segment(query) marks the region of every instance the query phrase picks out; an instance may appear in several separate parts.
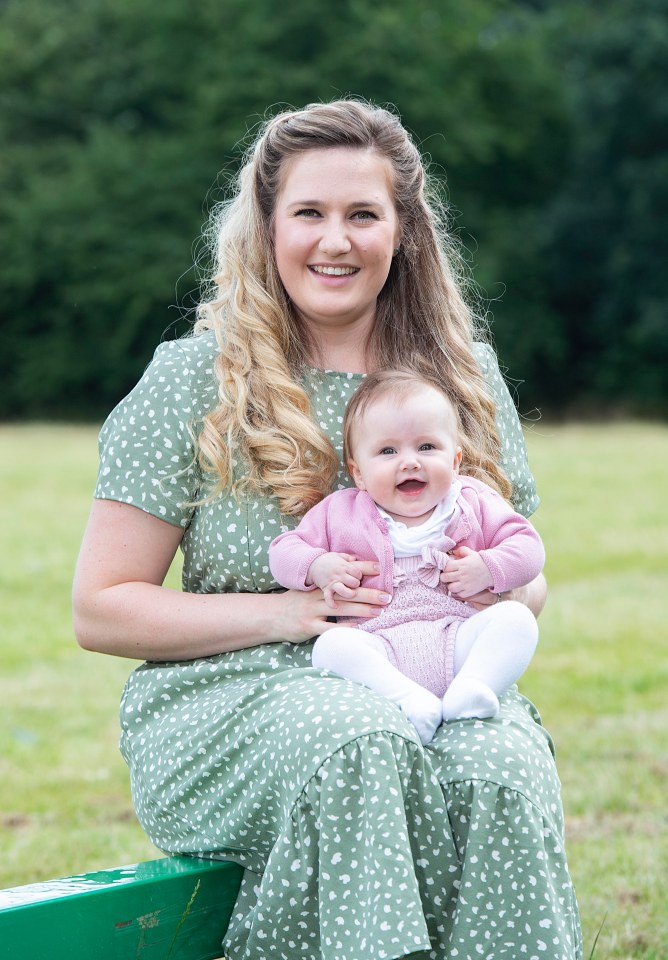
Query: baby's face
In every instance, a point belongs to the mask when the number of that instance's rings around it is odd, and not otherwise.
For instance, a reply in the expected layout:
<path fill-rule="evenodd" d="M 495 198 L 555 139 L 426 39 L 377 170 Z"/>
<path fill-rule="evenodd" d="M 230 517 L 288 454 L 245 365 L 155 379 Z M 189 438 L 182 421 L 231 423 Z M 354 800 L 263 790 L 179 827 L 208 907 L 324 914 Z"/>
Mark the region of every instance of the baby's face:
<path fill-rule="evenodd" d="M 456 421 L 448 400 L 437 390 L 425 384 L 397 397 L 386 395 L 371 403 L 353 426 L 351 440 L 352 456 L 350 468 L 357 487 L 368 492 L 372 499 L 392 517 L 408 526 L 415 526 L 425 521 L 448 492 L 461 463 L 461 449 L 457 444 Z"/>

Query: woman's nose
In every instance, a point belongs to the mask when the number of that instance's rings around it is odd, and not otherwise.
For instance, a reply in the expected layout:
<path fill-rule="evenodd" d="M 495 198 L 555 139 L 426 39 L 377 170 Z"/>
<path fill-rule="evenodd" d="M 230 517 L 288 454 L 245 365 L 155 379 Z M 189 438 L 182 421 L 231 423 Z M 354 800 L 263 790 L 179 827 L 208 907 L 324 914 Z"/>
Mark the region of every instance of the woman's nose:
<path fill-rule="evenodd" d="M 338 256 L 347 253 L 351 250 L 351 243 L 348 234 L 345 222 L 334 220 L 326 220 L 323 225 L 323 231 L 319 245 L 321 251 L 330 256 Z"/>

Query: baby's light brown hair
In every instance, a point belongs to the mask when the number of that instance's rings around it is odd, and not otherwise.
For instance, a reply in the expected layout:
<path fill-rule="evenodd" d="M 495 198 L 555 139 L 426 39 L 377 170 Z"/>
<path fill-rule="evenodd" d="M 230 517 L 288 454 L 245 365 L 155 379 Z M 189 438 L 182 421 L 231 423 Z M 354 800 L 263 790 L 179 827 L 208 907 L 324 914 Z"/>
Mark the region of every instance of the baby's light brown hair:
<path fill-rule="evenodd" d="M 390 394 L 395 397 L 407 396 L 426 386 L 436 390 L 446 399 L 452 418 L 451 426 L 455 439 L 459 444 L 460 428 L 460 419 L 455 405 L 440 383 L 414 371 L 403 369 L 380 369 L 368 375 L 356 389 L 347 406 L 343 422 L 343 459 L 348 471 L 350 462 L 353 458 L 353 434 L 355 426 L 359 424 L 367 409 L 376 401 Z"/>

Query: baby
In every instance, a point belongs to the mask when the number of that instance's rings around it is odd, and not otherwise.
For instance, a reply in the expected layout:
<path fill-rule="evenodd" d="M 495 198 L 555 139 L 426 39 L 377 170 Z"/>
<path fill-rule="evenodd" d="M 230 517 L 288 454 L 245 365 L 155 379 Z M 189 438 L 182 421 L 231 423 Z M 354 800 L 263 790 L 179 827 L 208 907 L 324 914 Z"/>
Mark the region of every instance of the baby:
<path fill-rule="evenodd" d="M 511 599 L 500 603 L 502 593 L 532 581 L 544 564 L 544 547 L 532 525 L 484 482 L 459 474 L 463 451 L 458 444 L 458 415 L 446 395 L 435 385 L 408 371 L 380 371 L 365 378 L 351 399 L 344 420 L 344 460 L 356 486 L 332 493 L 308 512 L 294 531 L 281 534 L 270 546 L 269 561 L 273 577 L 284 587 L 305 590 L 320 588 L 334 611 L 337 598 L 350 599 L 362 580 L 361 561 L 376 561 L 379 575 L 364 578 L 365 585 L 393 594 L 392 602 L 373 619 L 342 619 L 315 641 L 312 664 L 365 685 L 396 703 L 413 723 L 423 744 L 430 742 L 442 720 L 492 717 L 499 711 L 499 697 L 521 676 L 532 658 L 538 639 L 537 621 L 527 607 Z M 497 602 L 479 611 L 466 601 L 488 590 L 497 594 Z"/>

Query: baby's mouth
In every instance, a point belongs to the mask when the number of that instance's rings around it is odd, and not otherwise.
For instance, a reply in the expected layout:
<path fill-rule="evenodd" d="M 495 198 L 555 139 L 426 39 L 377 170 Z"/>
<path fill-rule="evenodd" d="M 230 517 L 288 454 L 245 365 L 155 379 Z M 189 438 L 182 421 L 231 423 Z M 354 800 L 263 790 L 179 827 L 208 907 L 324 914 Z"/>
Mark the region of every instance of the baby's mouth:
<path fill-rule="evenodd" d="M 415 479 L 408 479 L 397 485 L 397 489 L 405 493 L 416 493 L 420 492 L 425 488 L 426 484 L 425 482 Z"/>

